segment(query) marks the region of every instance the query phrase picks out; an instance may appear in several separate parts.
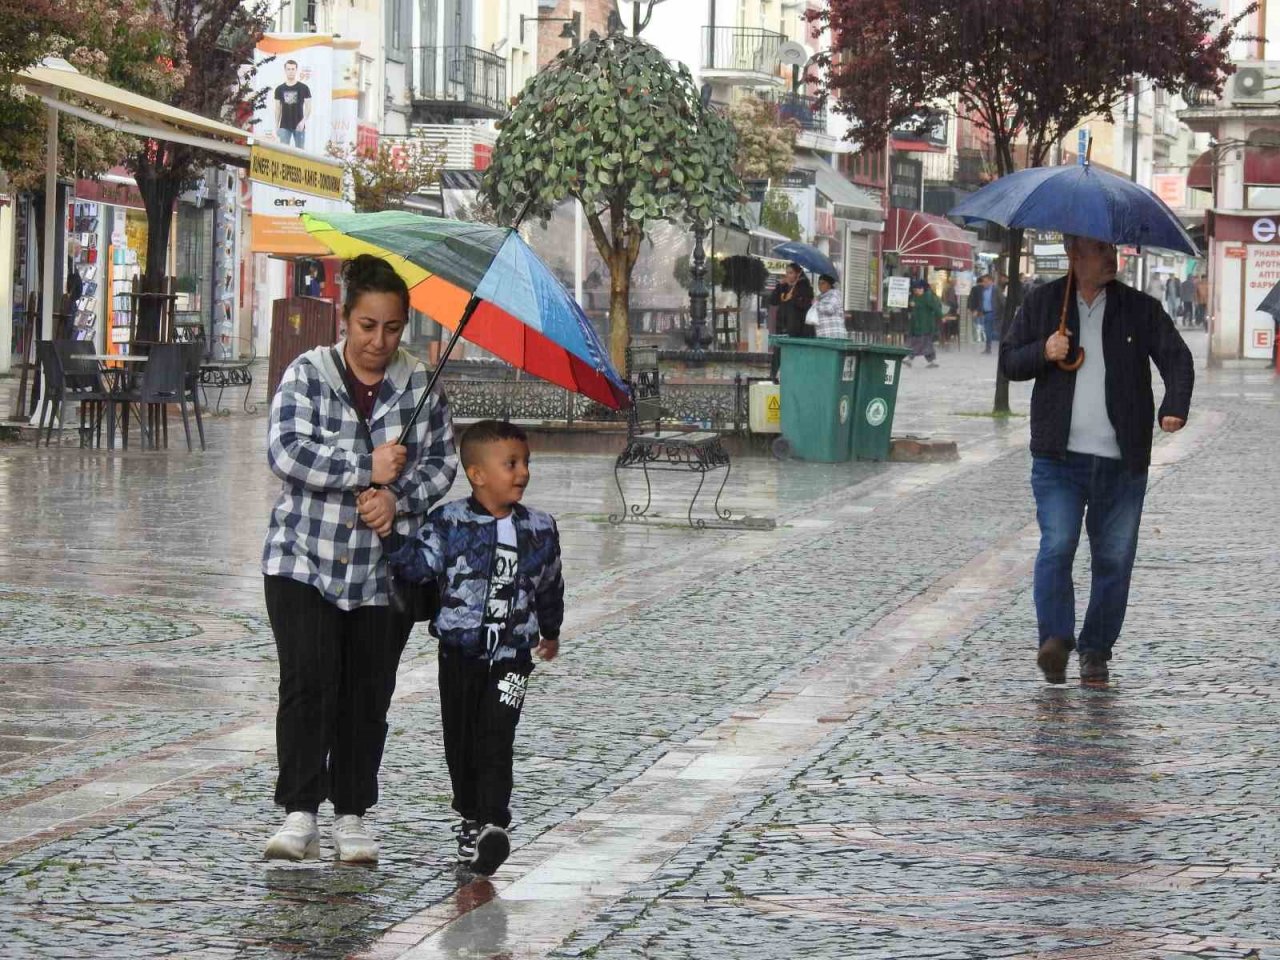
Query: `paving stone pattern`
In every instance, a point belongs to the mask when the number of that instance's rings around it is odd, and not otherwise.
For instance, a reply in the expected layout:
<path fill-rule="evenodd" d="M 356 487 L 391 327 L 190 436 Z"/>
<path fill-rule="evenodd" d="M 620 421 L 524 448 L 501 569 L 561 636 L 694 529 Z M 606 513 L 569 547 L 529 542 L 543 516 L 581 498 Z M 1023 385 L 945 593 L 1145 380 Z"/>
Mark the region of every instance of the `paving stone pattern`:
<path fill-rule="evenodd" d="M 571 657 L 537 671 L 526 709 L 517 774 L 517 842 L 526 842 L 639 774 L 672 744 L 691 738 L 746 700 L 755 700 L 796 668 L 824 655 L 834 638 L 866 628 L 949 572 L 958 557 L 974 554 L 1027 522 L 1029 513 L 1021 487 L 1026 458 L 1017 454 L 904 504 L 901 510 L 792 537 L 778 554 L 748 563 L 715 582 L 690 584 L 664 602 L 574 637 Z M 30 955 L 55 956 L 72 929 L 79 951 L 105 956 L 188 955 L 194 944 L 225 946 L 245 956 L 267 956 L 304 945 L 307 956 L 341 957 L 398 920 L 452 893 L 457 884 L 449 860 L 450 820 L 433 696 L 396 708 L 376 821 L 385 838 L 383 863 L 376 872 L 324 868 L 265 869 L 257 855 L 270 820 L 271 761 L 205 786 L 134 822 L 116 823 L 41 847 L 0 867 L 0 883 L 15 890 L 0 906 L 0 926 Z"/>
<path fill-rule="evenodd" d="M 1035 678 L 1028 638 L 1036 635 L 1029 584 L 1015 584 L 975 631 L 936 650 L 928 663 L 794 766 L 788 781 L 689 844 L 646 889 L 634 891 L 557 954 L 600 958 L 838 956 L 983 958 L 1000 956 L 1087 957 L 1280 956 L 1280 748 L 1276 744 L 1280 554 L 1270 542 L 1280 523 L 1274 480 L 1277 405 L 1237 405 L 1205 449 L 1164 471 L 1150 489 L 1128 623 L 1116 652 L 1110 685 L 1048 687 Z"/>

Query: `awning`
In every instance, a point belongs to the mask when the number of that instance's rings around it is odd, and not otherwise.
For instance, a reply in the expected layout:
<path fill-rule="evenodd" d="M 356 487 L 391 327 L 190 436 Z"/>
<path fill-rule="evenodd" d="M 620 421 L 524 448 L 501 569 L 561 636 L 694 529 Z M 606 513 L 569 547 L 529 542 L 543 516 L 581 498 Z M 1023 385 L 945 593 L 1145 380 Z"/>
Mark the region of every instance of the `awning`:
<path fill-rule="evenodd" d="M 836 218 L 854 221 L 883 222 L 883 213 L 881 203 L 864 190 L 851 183 L 826 162 L 815 157 L 799 155 L 795 158 L 795 166 L 815 172 L 815 188 L 830 201 Z"/>
<path fill-rule="evenodd" d="M 897 253 L 902 265 L 923 265 L 937 268 L 966 270 L 972 268 L 975 248 L 978 238 L 976 233 L 964 230 L 942 217 L 917 211 L 891 208 L 884 240 L 884 251 Z"/>
<path fill-rule="evenodd" d="M 98 124 L 141 136 L 184 143 L 244 159 L 249 157 L 250 134 L 246 131 L 139 95 L 80 73 L 56 60 L 48 60 L 43 64 L 27 68 L 17 75 L 18 82 L 29 94 L 41 98 L 47 105 Z M 60 100 L 62 94 L 70 94 L 93 105 L 93 110 Z M 115 117 L 105 117 L 96 110 L 106 110 Z"/>
<path fill-rule="evenodd" d="M 1244 184 L 1250 186 L 1273 186 L 1280 185 L 1280 151 L 1274 148 L 1246 147 L 1244 151 Z M 1209 191 L 1213 191 L 1213 150 L 1207 150 L 1194 161 L 1188 173 L 1187 184 L 1189 188 Z"/>

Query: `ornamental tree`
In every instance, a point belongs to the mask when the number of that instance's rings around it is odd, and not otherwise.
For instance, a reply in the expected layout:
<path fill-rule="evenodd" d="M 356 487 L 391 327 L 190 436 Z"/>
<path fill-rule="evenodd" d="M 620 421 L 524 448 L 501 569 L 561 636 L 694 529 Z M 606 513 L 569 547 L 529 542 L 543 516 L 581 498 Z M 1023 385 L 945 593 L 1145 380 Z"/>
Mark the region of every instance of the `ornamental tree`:
<path fill-rule="evenodd" d="M 728 109 L 728 117 L 738 137 L 738 149 L 735 172 L 745 179 L 780 179 L 791 169 L 799 126 L 796 122 L 782 117 L 777 106 L 759 97 L 744 97 Z"/>
<path fill-rule="evenodd" d="M 710 225 L 740 199 L 741 181 L 735 172 L 736 138 L 730 123 L 702 103 L 687 67 L 669 63 L 654 46 L 633 37 L 611 35 L 563 52 L 527 84 L 505 120 L 480 194 L 508 224 L 526 212 L 546 220 L 558 202 L 570 197 L 581 204 L 595 243 L 611 274 L 610 346 L 613 363 L 624 370 L 630 336 L 629 307 L 631 276 L 649 222 L 664 220 Z"/>
<path fill-rule="evenodd" d="M 330 144 L 328 151 L 337 161 L 343 170 L 345 191 L 356 212 L 376 212 L 401 208 L 407 198 L 423 191 L 439 180 L 439 172 L 443 166 L 442 151 L 438 146 L 415 140 L 391 141 L 384 137 L 375 148 L 353 148 Z"/>
<path fill-rule="evenodd" d="M 849 138 L 872 150 L 881 147 L 892 129 L 942 102 L 956 100 L 975 124 L 990 132 L 998 175 L 1046 164 L 1053 146 L 1090 117 L 1108 118 L 1131 91 L 1135 77 L 1170 91 L 1196 87 L 1219 91 L 1233 69 L 1228 52 L 1242 20 L 1254 11 L 1253 5 L 1228 22 L 1196 0 L 1112 0 L 1071 4 L 1056 0 L 829 0 L 825 8 L 809 15 L 817 30 L 831 32 L 831 52 L 820 58 L 836 108 L 851 120 Z M 1018 262 L 1021 256 L 1022 230 L 1009 230 L 1005 240 L 1006 274 L 1011 282 L 1001 329 L 1006 331 L 1020 297 Z M 994 412 L 1008 413 L 1008 384 L 998 378 Z"/>

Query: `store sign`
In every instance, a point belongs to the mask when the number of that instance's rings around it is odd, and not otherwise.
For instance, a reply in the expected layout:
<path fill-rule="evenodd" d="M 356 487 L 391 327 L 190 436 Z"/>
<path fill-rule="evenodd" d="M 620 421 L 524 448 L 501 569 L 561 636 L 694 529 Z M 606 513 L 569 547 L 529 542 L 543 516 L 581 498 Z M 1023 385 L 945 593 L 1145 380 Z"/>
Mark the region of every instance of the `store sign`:
<path fill-rule="evenodd" d="M 1260 245 L 1249 245 L 1245 271 L 1246 283 L 1244 310 L 1244 358 L 1270 359 L 1272 353 L 1271 340 L 1275 327 L 1273 316 L 1258 309 L 1260 304 L 1274 286 L 1280 283 L 1280 246 Z"/>
<path fill-rule="evenodd" d="M 1175 209 L 1186 206 L 1187 182 L 1186 174 L 1154 174 L 1152 178 L 1152 191 L 1168 206 Z"/>
<path fill-rule="evenodd" d="M 320 160 L 288 153 L 254 144 L 251 149 L 250 176 L 253 181 L 285 189 L 333 199 L 341 199 L 343 194 L 343 177 L 341 168 L 337 165 Z"/>
<path fill-rule="evenodd" d="M 1229 259 L 1247 259 L 1248 253 L 1247 248 L 1243 246 L 1224 247 L 1224 256 Z"/>
<path fill-rule="evenodd" d="M 921 209 L 923 190 L 923 164 L 920 160 L 896 156 L 891 160 L 890 173 L 890 205 L 904 210 L 917 211 Z"/>
<path fill-rule="evenodd" d="M 833 211 L 824 209 L 815 209 L 815 227 L 814 231 L 817 236 L 832 238 L 836 236 L 836 230 L 835 217 Z"/>
<path fill-rule="evenodd" d="M 941 111 L 930 111 L 914 115 L 893 129 L 893 139 L 918 140 L 934 146 L 945 148 L 948 144 L 949 113 Z"/>

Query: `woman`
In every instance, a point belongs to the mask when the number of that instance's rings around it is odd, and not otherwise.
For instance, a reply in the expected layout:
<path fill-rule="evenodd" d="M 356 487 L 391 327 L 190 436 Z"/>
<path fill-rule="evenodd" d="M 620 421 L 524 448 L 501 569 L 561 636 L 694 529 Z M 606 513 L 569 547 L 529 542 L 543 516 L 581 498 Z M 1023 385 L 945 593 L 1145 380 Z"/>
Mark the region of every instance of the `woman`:
<path fill-rule="evenodd" d="M 387 731 L 386 719 L 400 658 L 413 621 L 388 607 L 387 574 L 382 537 L 414 533 L 430 507 L 448 492 L 457 470 L 452 427 L 444 395 L 434 392 L 404 447 L 396 442 L 428 380 L 424 369 L 399 345 L 408 315 L 408 288 L 385 261 L 365 254 L 344 265 L 346 340 L 302 354 L 286 369 L 270 410 L 268 460 L 284 485 L 271 515 L 263 557 L 266 603 L 281 665 L 276 739 L 280 766 L 275 798 L 288 815 L 265 849 L 267 858 L 296 860 L 319 855 L 317 810 L 325 798 L 334 805 L 333 840 L 341 861 L 376 863 L 379 847 L 361 819 L 378 798 L 377 777 Z"/>
<path fill-rule="evenodd" d="M 938 324 L 944 314 L 941 302 L 925 280 L 918 278 L 912 281 L 909 305 L 910 314 L 908 331 L 911 354 L 902 360 L 909 367 L 916 356 L 924 356 L 929 367 L 937 367 L 934 343 L 938 330 Z"/>
<path fill-rule="evenodd" d="M 839 293 L 836 289 L 837 279 L 833 276 L 824 274 L 819 277 L 819 294 L 807 317 L 807 325 L 814 331 L 809 335 L 821 338 L 848 339 L 848 332 L 845 326 L 843 304 Z"/>
<path fill-rule="evenodd" d="M 814 300 L 813 290 L 801 264 L 791 262 L 786 268 L 783 280 L 778 282 L 769 299 L 769 304 L 776 307 L 775 329 L 779 335 L 795 337 L 813 337 L 813 331 L 805 325 L 806 316 Z M 781 352 L 776 347 L 772 349 L 771 378 L 777 380 Z"/>

